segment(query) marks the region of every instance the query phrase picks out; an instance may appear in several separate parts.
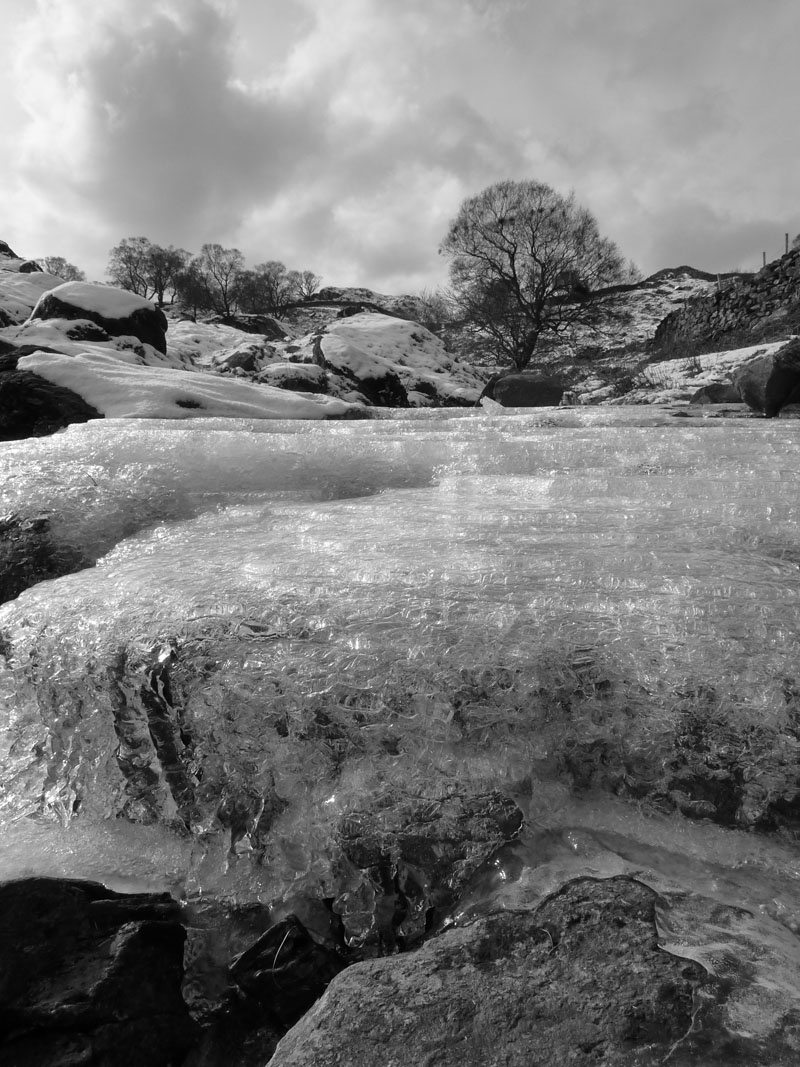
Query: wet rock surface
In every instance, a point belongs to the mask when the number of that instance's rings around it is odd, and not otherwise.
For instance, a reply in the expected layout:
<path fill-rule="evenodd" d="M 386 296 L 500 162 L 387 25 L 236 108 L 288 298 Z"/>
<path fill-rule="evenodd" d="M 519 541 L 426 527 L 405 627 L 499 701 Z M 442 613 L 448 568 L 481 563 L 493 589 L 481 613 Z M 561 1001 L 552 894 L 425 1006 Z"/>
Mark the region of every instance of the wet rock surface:
<path fill-rule="evenodd" d="M 447 931 L 413 954 L 357 964 L 335 979 L 323 998 L 279 1044 L 269 1067 L 387 1064 L 434 1063 L 439 1067 L 559 1065 L 607 1063 L 642 1066 L 669 1063 L 760 1062 L 739 1058 L 733 1046 L 716 1047 L 719 1033 L 694 1027 L 699 995 L 710 983 L 699 965 L 659 951 L 655 922 L 655 893 L 631 879 L 617 878 L 601 882 L 584 879 L 569 884 L 533 911 L 495 914 L 470 926 Z"/>
<path fill-rule="evenodd" d="M 336 835 L 343 854 L 338 871 L 344 886 L 332 907 L 342 918 L 345 941 L 350 949 L 366 955 L 382 955 L 418 944 L 457 900 L 465 883 L 499 845 L 513 839 L 522 825 L 523 817 L 515 803 L 498 792 L 481 796 L 453 796 L 437 801 L 409 803 L 397 798 L 382 811 L 355 811 L 342 820 Z"/>
<path fill-rule="evenodd" d="M 166 894 L 122 895 L 95 883 L 35 878 L 0 885 L 0 1063 L 5 1067 L 65 1067 L 96 1064 L 105 1067 L 163 1067 L 180 1062 L 198 1036 L 181 994 L 185 932 L 179 920 L 179 906 Z"/>
<path fill-rule="evenodd" d="M 12 514 L 0 517 L 0 604 L 15 598 L 24 590 L 41 581 L 58 577 L 81 569 L 90 564 L 79 551 L 59 543 L 51 536 L 50 521 L 47 516 L 23 516 Z"/>

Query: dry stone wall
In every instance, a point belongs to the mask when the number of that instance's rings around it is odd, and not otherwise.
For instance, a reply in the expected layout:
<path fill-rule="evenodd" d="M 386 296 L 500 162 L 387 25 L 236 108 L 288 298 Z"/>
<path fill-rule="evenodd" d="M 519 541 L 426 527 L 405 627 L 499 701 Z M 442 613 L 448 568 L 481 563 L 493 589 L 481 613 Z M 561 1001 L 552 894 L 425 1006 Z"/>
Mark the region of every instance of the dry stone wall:
<path fill-rule="evenodd" d="M 756 275 L 724 278 L 718 292 L 688 300 L 684 307 L 668 315 L 657 328 L 652 348 L 660 355 L 674 355 L 676 349 L 692 346 L 697 350 L 703 349 L 732 347 L 741 343 L 756 342 L 783 332 L 794 333 L 800 320 L 800 248 L 790 251 L 779 259 L 766 264 Z"/>

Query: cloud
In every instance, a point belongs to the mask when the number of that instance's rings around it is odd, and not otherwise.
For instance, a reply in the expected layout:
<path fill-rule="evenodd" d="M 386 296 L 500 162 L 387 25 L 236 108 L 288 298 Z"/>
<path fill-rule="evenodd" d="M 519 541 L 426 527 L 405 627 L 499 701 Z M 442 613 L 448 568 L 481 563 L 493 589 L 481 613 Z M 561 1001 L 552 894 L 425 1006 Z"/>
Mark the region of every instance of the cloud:
<path fill-rule="evenodd" d="M 500 179 L 534 178 L 568 191 L 597 214 L 601 228 L 648 272 L 676 260 L 720 267 L 764 244 L 763 227 L 798 230 L 792 129 L 798 80 L 794 41 L 795 0 L 772 0 L 769 20 L 748 0 L 675 0 L 667 6 L 620 0 L 531 4 L 528 0 L 336 0 L 104 0 L 37 0 L 23 10 L 13 44 L 0 41 L 0 80 L 16 98 L 0 113 L 0 134 L 20 147 L 0 177 L 0 195 L 9 207 L 7 239 L 27 255 L 62 254 L 100 277 L 110 247 L 126 236 L 143 235 L 195 251 L 207 240 L 240 247 L 251 264 L 273 258 L 323 274 L 328 282 L 390 288 L 422 287 L 445 277 L 437 246 L 463 198 Z"/>

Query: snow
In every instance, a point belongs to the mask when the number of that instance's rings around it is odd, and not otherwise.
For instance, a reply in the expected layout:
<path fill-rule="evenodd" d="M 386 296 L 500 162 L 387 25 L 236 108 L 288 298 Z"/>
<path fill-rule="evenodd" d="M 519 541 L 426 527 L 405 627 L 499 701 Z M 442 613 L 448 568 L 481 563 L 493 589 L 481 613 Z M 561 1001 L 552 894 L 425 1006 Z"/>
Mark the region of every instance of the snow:
<path fill-rule="evenodd" d="M 43 294 L 62 285 L 62 279 L 43 272 L 19 273 L 0 269 L 0 311 L 4 311 L 13 322 L 21 323 L 28 318 L 33 308 Z"/>
<path fill-rule="evenodd" d="M 139 310 L 155 310 L 151 301 L 128 291 L 114 287 L 85 282 L 65 282 L 50 290 L 52 295 L 75 307 L 92 312 L 109 319 L 125 318 Z M 38 303 L 32 311 L 32 318 L 37 318 Z"/>
<path fill-rule="evenodd" d="M 143 366 L 126 361 L 124 353 L 105 350 L 102 345 L 85 346 L 76 354 L 36 352 L 19 360 L 18 368 L 31 371 L 56 384 L 71 389 L 108 418 L 186 419 L 212 416 L 265 419 L 320 419 L 342 416 L 350 407 L 344 401 L 326 397 L 312 397 L 234 378 L 224 378 L 198 372 L 155 366 Z"/>

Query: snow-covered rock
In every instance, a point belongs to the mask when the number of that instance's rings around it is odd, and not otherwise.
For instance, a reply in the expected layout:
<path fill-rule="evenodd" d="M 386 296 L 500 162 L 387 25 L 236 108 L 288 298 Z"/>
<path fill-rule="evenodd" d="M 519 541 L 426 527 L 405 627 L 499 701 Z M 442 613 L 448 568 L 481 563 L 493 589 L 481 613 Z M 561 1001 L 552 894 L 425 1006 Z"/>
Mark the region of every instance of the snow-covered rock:
<path fill-rule="evenodd" d="M 166 354 L 166 335 L 168 323 L 165 315 L 148 300 L 126 290 L 92 283 L 72 281 L 64 283 L 44 293 L 37 302 L 31 314 L 31 319 L 47 320 L 52 319 L 78 319 L 92 321 L 101 327 L 111 336 L 132 336 Z"/>
<path fill-rule="evenodd" d="M 42 351 L 20 358 L 18 367 L 71 390 L 106 417 L 119 418 L 178 418 L 217 417 L 265 419 L 280 418 L 320 419 L 341 417 L 347 415 L 352 405 L 333 398 L 295 394 L 266 385 L 194 371 L 178 370 L 170 367 L 142 366 L 120 359 L 117 352 L 86 346 L 80 354 Z"/>
<path fill-rule="evenodd" d="M 616 404 L 660 404 L 689 403 L 696 392 L 704 387 L 716 384 L 733 384 L 738 369 L 755 360 L 773 356 L 787 344 L 786 339 L 767 344 L 705 354 L 679 359 L 650 363 L 639 372 L 634 380 L 632 389 L 615 398 L 609 398 L 606 402 Z"/>
<path fill-rule="evenodd" d="M 298 351 L 292 357 L 302 362 L 313 360 L 327 369 L 332 380 L 331 392 L 355 400 L 361 397 L 370 402 L 358 383 L 386 380 L 389 375 L 395 376 L 404 387 L 410 406 L 469 405 L 476 403 L 484 384 L 484 376 L 468 365 L 455 360 L 436 336 L 415 322 L 377 313 L 365 312 L 332 322 L 325 330 L 297 341 Z"/>

